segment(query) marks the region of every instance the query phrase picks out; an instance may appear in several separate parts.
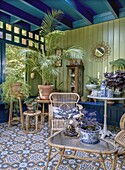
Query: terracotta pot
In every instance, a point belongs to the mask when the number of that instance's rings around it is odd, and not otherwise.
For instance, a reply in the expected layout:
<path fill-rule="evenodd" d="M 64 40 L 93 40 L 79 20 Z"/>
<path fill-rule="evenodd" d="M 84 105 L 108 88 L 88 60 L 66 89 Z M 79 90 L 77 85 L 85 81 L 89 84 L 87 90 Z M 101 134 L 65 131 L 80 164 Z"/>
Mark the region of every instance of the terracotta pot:
<path fill-rule="evenodd" d="M 22 88 L 22 83 L 21 82 L 17 82 L 13 84 L 11 84 L 10 89 L 10 93 L 12 94 L 16 94 L 21 92 Z"/>
<path fill-rule="evenodd" d="M 53 91 L 53 87 L 55 86 L 52 85 L 38 85 L 38 87 L 41 100 L 42 99 L 48 100 L 49 98 L 50 93 Z"/>

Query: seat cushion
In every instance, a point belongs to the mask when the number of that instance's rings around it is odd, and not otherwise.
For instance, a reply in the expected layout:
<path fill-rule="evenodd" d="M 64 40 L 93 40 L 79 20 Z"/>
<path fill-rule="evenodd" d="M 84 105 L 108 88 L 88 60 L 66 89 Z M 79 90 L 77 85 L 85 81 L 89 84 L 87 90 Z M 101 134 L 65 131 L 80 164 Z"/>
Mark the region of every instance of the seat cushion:
<path fill-rule="evenodd" d="M 77 108 L 68 109 L 64 111 L 64 110 L 58 107 L 53 107 L 53 118 L 63 119 L 67 119 L 74 118 L 72 117 L 76 115 L 79 114 L 79 112 Z"/>

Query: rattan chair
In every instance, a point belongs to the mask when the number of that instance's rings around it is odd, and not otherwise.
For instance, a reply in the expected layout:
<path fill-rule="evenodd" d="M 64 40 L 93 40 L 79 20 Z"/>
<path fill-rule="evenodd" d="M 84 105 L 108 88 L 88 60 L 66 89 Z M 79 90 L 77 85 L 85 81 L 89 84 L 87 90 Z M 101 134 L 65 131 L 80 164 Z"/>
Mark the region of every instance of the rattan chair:
<path fill-rule="evenodd" d="M 58 131 L 64 129 L 65 125 L 65 120 L 72 118 L 74 117 L 72 116 L 78 114 L 79 108 L 82 109 L 82 105 L 79 105 L 78 102 L 80 98 L 78 94 L 76 93 L 51 93 L 49 97 L 51 105 L 50 103 L 49 108 L 49 121 L 51 129 L 51 133 L 52 135 L 54 131 Z"/>
<path fill-rule="evenodd" d="M 119 145 L 120 147 L 118 154 L 118 156 L 122 156 L 125 155 L 125 114 L 123 114 L 120 120 L 120 127 L 121 131 L 116 135 L 115 139 L 115 143 Z"/>

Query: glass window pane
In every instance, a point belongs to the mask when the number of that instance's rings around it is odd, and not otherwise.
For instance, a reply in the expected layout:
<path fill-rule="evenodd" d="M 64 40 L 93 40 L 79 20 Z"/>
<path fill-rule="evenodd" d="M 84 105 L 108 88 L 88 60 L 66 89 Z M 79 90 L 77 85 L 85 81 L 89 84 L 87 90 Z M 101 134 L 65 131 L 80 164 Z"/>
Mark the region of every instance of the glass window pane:
<path fill-rule="evenodd" d="M 22 38 L 22 44 L 26 45 L 26 39 Z"/>
<path fill-rule="evenodd" d="M 33 33 L 29 32 L 29 37 L 32 38 L 33 38 Z"/>
<path fill-rule="evenodd" d="M 36 33 L 35 36 L 35 40 L 39 40 L 39 37 Z"/>
<path fill-rule="evenodd" d="M 19 33 L 19 28 L 18 27 L 14 27 L 14 33 L 20 34 Z"/>
<path fill-rule="evenodd" d="M 12 35 L 7 33 L 6 34 L 6 40 L 7 40 L 11 41 L 12 39 Z"/>
<path fill-rule="evenodd" d="M 43 42 L 44 42 L 44 37 L 40 37 L 40 41 Z"/>
<path fill-rule="evenodd" d="M 28 35 L 27 34 L 26 30 L 22 29 L 22 35 L 24 36 Z"/>
<path fill-rule="evenodd" d="M 44 49 L 44 45 L 42 44 L 40 44 L 40 49 L 43 50 Z"/>
<path fill-rule="evenodd" d="M 0 21 L 0 28 L 3 28 L 3 23 L 4 22 Z"/>
<path fill-rule="evenodd" d="M 12 31 L 12 26 L 10 24 L 6 24 L 6 30 L 11 31 Z"/>
<path fill-rule="evenodd" d="M 35 41 L 35 47 L 38 48 L 39 48 L 39 43 L 36 43 Z"/>
<path fill-rule="evenodd" d="M 28 40 L 28 44 L 29 46 L 33 46 L 33 41 L 32 40 Z"/>
<path fill-rule="evenodd" d="M 10 73 L 15 75 L 19 75 L 17 76 L 21 79 L 20 80 L 22 79 L 23 81 L 25 77 L 25 62 L 24 64 L 25 59 L 25 55 L 19 55 L 19 50 L 21 50 L 24 48 L 8 44 L 6 44 L 6 78 L 10 76 Z"/>
<path fill-rule="evenodd" d="M 14 36 L 14 42 L 19 43 L 19 37 L 18 36 Z"/>
<path fill-rule="evenodd" d="M 0 38 L 3 38 L 3 32 L 0 31 Z"/>

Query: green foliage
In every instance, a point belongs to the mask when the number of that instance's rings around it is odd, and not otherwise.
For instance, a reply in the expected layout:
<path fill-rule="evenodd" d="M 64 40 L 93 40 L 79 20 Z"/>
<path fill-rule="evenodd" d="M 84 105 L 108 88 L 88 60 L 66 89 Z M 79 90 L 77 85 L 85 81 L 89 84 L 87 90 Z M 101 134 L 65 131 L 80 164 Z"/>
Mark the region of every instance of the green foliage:
<path fill-rule="evenodd" d="M 16 75 L 16 77 L 18 76 L 19 78 L 23 80 L 24 79 L 25 67 L 25 63 L 24 58 L 25 60 L 24 56 L 19 55 L 19 50 L 23 48 L 16 46 L 15 46 L 8 44 L 6 46 L 6 77 L 9 77 L 11 73 L 11 75 Z"/>
<path fill-rule="evenodd" d="M 63 12 L 59 10 L 52 10 L 52 12 L 48 12 L 48 13 L 43 20 L 40 33 L 45 39 L 45 49 L 40 50 L 35 48 L 30 49 L 32 48 L 22 50 L 20 54 L 29 54 L 29 55 L 26 60 L 26 64 L 29 66 L 31 71 L 36 71 L 41 77 L 43 86 L 44 85 L 48 85 L 52 84 L 54 79 L 58 76 L 59 71 L 57 67 L 56 66 L 56 62 L 57 62 L 61 59 L 69 59 L 67 60 L 74 59 L 83 59 L 84 54 L 82 48 L 78 47 L 70 47 L 69 49 L 65 50 L 63 50 L 63 52 L 62 56 L 59 56 L 55 54 L 55 51 L 58 47 L 58 41 L 59 41 L 61 37 L 65 35 L 65 32 L 63 31 L 55 30 L 58 24 L 56 21 L 58 18 L 59 20 L 63 13 Z"/>
<path fill-rule="evenodd" d="M 114 66 L 118 67 L 119 68 L 124 68 L 125 66 L 125 59 L 120 59 L 122 58 L 115 60 L 110 62 L 111 65 Z"/>
<path fill-rule="evenodd" d="M 60 23 L 56 21 L 56 19 L 59 20 L 62 18 L 63 14 L 64 13 L 60 10 L 52 10 L 52 12 L 49 12 L 48 10 L 48 12 L 45 16 L 42 23 L 41 27 L 41 31 L 40 32 L 41 36 L 45 37 L 45 35 L 49 34 L 49 33 L 54 31 L 59 24 Z"/>
<path fill-rule="evenodd" d="M 6 81 L 1 84 L 0 87 L 2 91 L 2 93 L 1 97 L 3 102 L 8 105 L 10 104 L 10 100 L 16 101 L 17 100 L 16 96 L 12 95 L 14 96 L 10 96 L 11 92 L 11 88 L 10 88 L 13 84 L 17 82 L 21 82 L 22 84 L 21 93 L 22 91 L 23 97 L 23 98 L 27 98 L 29 96 L 30 90 L 30 86 L 25 83 L 24 81 L 19 79 L 18 77 L 10 75 L 6 80 Z"/>
<path fill-rule="evenodd" d="M 88 76 L 88 80 L 86 84 L 94 84 L 98 85 L 99 83 L 99 79 L 97 78 L 93 78 L 95 77 Z"/>

